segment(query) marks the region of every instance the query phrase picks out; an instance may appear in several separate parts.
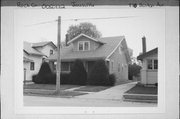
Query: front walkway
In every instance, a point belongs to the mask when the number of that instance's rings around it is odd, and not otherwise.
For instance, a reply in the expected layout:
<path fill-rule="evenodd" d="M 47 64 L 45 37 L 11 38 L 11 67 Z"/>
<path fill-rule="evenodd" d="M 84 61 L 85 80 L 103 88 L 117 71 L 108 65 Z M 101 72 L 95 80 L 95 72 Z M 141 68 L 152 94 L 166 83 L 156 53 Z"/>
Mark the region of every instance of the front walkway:
<path fill-rule="evenodd" d="M 125 92 L 133 87 L 138 83 L 136 82 L 131 82 L 133 83 L 129 83 L 115 86 L 111 88 L 107 89 L 106 90 L 95 93 L 88 94 L 84 95 L 76 96 L 75 98 L 90 99 L 97 99 L 112 100 L 122 100 L 123 98 L 123 96 L 124 92 Z"/>

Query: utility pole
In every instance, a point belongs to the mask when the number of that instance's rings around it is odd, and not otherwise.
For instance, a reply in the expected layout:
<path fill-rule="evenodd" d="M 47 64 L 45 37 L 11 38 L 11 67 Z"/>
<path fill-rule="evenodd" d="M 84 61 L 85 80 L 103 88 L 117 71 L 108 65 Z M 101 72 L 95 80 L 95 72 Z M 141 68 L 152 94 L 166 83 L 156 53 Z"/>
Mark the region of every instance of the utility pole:
<path fill-rule="evenodd" d="M 61 65 L 60 51 L 61 39 L 61 16 L 59 16 L 58 19 L 58 24 L 57 39 L 57 58 L 56 73 L 56 89 L 55 93 L 58 94 L 60 94 L 60 79 Z"/>

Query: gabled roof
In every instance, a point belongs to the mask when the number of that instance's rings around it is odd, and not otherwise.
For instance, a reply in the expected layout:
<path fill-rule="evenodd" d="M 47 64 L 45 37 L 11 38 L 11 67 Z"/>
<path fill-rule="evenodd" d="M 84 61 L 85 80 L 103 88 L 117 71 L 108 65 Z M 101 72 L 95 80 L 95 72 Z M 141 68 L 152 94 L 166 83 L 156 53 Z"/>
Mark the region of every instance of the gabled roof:
<path fill-rule="evenodd" d="M 99 43 L 104 44 L 104 42 L 98 40 L 88 36 L 89 35 L 86 35 L 82 33 L 79 35 L 67 42 L 67 44 L 69 44 L 73 42 L 79 38 L 83 36 L 84 36 L 88 38 L 91 40 L 92 40 Z"/>
<path fill-rule="evenodd" d="M 49 44 L 53 46 L 55 48 L 57 48 L 55 44 L 51 41 L 46 41 L 44 42 L 32 43 L 32 47 L 36 48 L 37 47 L 43 47 Z"/>
<path fill-rule="evenodd" d="M 23 57 L 23 61 L 28 62 L 32 62 L 34 61 L 26 57 Z"/>
<path fill-rule="evenodd" d="M 45 55 L 34 48 L 32 47 L 32 43 L 31 43 L 24 41 L 23 44 L 23 49 L 27 54 L 32 55 L 36 55 L 43 56 Z"/>
<path fill-rule="evenodd" d="M 141 60 L 151 55 L 159 53 L 158 52 L 158 48 L 155 48 L 151 50 L 138 56 L 137 59 L 140 60 Z"/>
<path fill-rule="evenodd" d="M 94 50 L 88 51 L 73 51 L 73 45 L 71 45 L 61 49 L 61 60 L 64 61 L 72 61 L 76 59 L 82 59 L 86 60 L 97 59 L 103 59 L 101 58 L 105 59 L 109 56 L 120 43 L 123 40 L 125 40 L 125 37 L 123 36 L 119 36 L 115 37 L 107 37 L 96 39 L 101 42 L 101 41 L 105 43 L 98 48 Z M 51 55 L 48 59 L 50 60 L 54 60 L 54 62 L 57 58 L 57 54 L 55 54 Z"/>

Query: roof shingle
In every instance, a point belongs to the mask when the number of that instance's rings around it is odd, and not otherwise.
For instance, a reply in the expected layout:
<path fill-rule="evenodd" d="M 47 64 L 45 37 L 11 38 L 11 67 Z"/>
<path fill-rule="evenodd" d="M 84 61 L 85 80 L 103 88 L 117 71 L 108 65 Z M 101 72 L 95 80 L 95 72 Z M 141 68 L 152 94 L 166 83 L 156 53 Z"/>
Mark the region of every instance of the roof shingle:
<path fill-rule="evenodd" d="M 73 51 L 73 46 L 71 45 L 67 47 L 61 49 L 61 60 L 67 60 L 65 61 L 69 60 L 82 59 L 89 60 L 91 59 L 106 58 L 117 46 L 125 37 L 123 36 L 118 36 L 116 37 L 106 37 L 97 39 L 98 41 L 103 42 L 105 43 L 95 50 L 87 51 Z M 47 59 L 52 60 L 56 60 L 57 58 L 57 54 L 53 54 L 55 55 L 52 55 Z"/>

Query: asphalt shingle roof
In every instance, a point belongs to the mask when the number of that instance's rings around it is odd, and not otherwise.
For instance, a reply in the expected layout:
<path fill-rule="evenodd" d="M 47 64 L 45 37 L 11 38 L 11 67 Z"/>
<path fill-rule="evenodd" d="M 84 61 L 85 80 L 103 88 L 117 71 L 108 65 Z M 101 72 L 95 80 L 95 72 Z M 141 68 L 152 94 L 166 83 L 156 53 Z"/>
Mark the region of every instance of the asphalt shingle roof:
<path fill-rule="evenodd" d="M 28 54 L 35 55 L 40 55 L 42 56 L 45 55 L 34 48 L 32 47 L 32 43 L 31 43 L 24 41 L 23 44 L 23 48 Z"/>
<path fill-rule="evenodd" d="M 56 48 L 56 45 L 51 41 L 43 41 L 45 42 L 32 43 L 32 47 L 42 47 L 47 45 L 50 44 L 55 48 Z"/>
<path fill-rule="evenodd" d="M 94 50 L 88 51 L 73 51 L 73 46 L 71 45 L 67 47 L 61 49 L 61 60 L 70 60 L 81 59 L 85 59 L 89 60 L 91 59 L 106 58 L 117 46 L 124 38 L 124 36 L 119 36 L 115 37 L 107 37 L 96 39 L 99 41 L 101 41 L 105 43 L 105 44 L 102 45 L 98 48 Z M 56 60 L 57 56 L 57 54 L 54 54 L 52 55 L 47 59 L 52 60 Z"/>
<path fill-rule="evenodd" d="M 151 55 L 159 53 L 158 52 L 158 48 L 155 48 L 151 50 L 138 56 L 137 58 L 138 60 L 142 60 L 142 59 Z"/>

